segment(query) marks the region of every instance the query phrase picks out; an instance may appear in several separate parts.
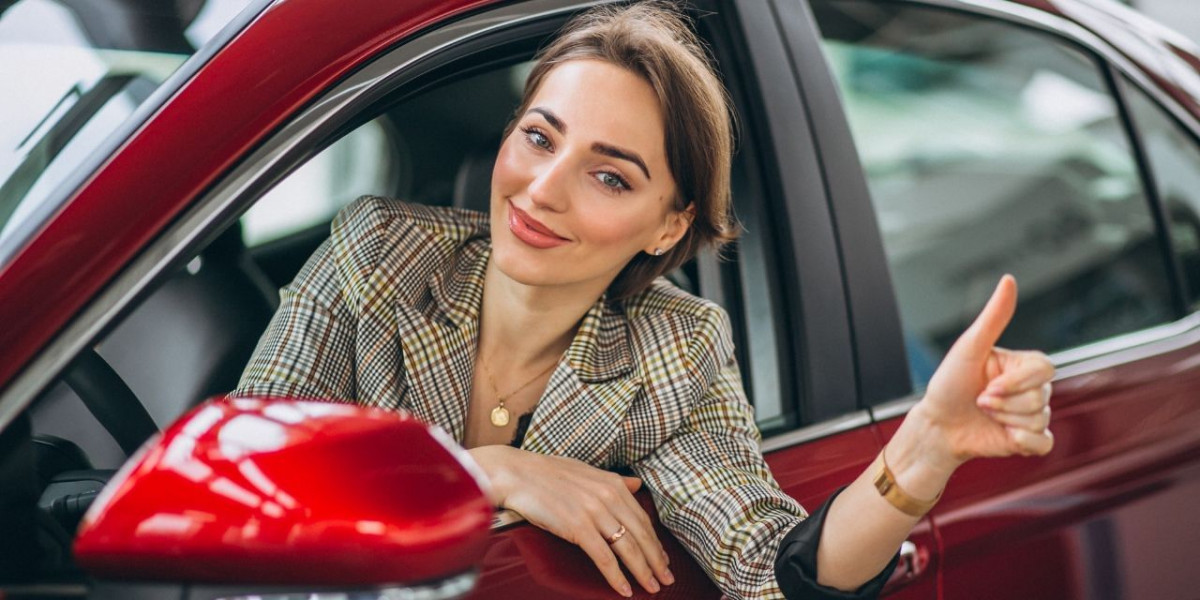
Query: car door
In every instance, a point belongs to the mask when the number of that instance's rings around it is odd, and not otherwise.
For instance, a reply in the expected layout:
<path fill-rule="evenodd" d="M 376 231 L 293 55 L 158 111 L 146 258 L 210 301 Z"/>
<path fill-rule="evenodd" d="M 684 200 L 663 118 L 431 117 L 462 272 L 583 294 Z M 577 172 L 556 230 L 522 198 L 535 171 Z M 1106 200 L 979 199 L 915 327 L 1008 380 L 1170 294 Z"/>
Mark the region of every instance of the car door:
<path fill-rule="evenodd" d="M 1015 274 L 1021 289 L 1016 316 L 999 345 L 1046 350 L 1058 367 L 1053 401 L 1056 448 L 1046 457 L 972 461 L 958 471 L 931 516 L 939 537 L 941 595 L 957 598 L 1127 598 L 1190 597 L 1199 583 L 1187 555 L 1200 539 L 1200 523 L 1191 508 L 1200 496 L 1200 403 L 1194 391 L 1200 377 L 1194 303 L 1195 212 L 1190 183 L 1197 173 L 1195 122 L 1114 47 L 1060 17 L 1008 3 L 886 2 L 867 0 L 810 0 L 822 34 L 822 50 L 835 76 L 858 154 L 890 277 L 890 290 L 900 326 L 890 345 L 902 348 L 912 387 L 900 394 L 865 393 L 882 438 L 890 437 L 949 345 L 979 309 L 1003 272 Z M 872 233 L 868 227 L 840 236 L 845 247 Z M 874 277 L 848 268 L 847 278 Z"/>
<path fill-rule="evenodd" d="M 144 311 L 173 275 L 204 271 L 204 252 L 240 225 L 249 230 L 263 198 L 281 181 L 280 189 L 315 157 L 377 126 L 396 152 L 376 152 L 376 160 L 397 161 L 403 178 L 378 177 L 384 192 L 457 205 L 474 197 L 457 191 L 460 178 L 468 191 L 480 181 L 474 141 L 486 145 L 486 130 L 473 128 L 466 113 L 435 118 L 443 100 L 486 98 L 502 109 L 505 95 L 469 94 L 471 81 L 505 93 L 537 46 L 571 14 L 595 2 L 544 0 L 490 8 L 460 5 L 444 9 L 455 18 L 388 5 L 404 28 L 379 25 L 378 18 L 354 17 L 343 25 L 356 33 L 299 48 L 291 60 L 269 69 L 254 57 L 278 51 L 279 40 L 326 14 L 319 4 L 278 4 L 203 73 L 190 92 L 177 97 L 88 189 L 78 208 L 101 206 L 128 188 L 144 192 L 146 215 L 112 230 L 121 243 L 120 253 L 101 255 L 103 270 L 88 272 L 105 291 L 95 298 L 80 291 L 72 300 L 86 307 L 72 316 L 63 332 L 20 374 L 23 388 L 6 388 L 5 394 L 27 393 L 21 407 L 52 382 L 63 365 L 100 344 Z M 731 261 L 704 256 L 676 276 L 680 284 L 721 303 L 731 314 L 748 391 L 764 435 L 763 450 L 783 489 L 812 509 L 861 472 L 882 446 L 864 407 L 840 254 L 827 188 L 835 180 L 816 141 L 809 96 L 792 64 L 776 5 L 748 1 L 699 3 L 699 30 L 711 44 L 732 91 L 744 129 L 734 175 L 735 206 L 747 229 Z M 500 515 L 475 597 L 609 597 L 612 593 L 582 550 L 507 515 Z M 901 570 L 897 583 L 909 597 L 929 596 L 934 548 L 927 523 L 915 531 L 912 568 Z M 719 597 L 720 593 L 668 533 L 660 529 L 678 579 L 673 592 L 684 597 Z M 195 123 L 226 127 L 206 145 L 167 162 L 160 186 L 138 180 L 138 175 L 188 147 L 178 132 L 194 132 Z M 275 237 L 296 249 L 310 239 L 310 227 Z M 445 134 L 432 124 L 456 126 L 441 145 L 412 145 Z M 137 205 L 120 204 L 111 219 L 130 214 Z M 113 468 L 125 458 L 122 449 L 112 447 Z M 91 422 L 84 427 L 103 434 L 105 427 Z M 501 110 L 493 125 L 499 130 L 506 114 Z M 807 21 L 809 43 L 817 30 Z M 638 497 L 649 508 L 647 493 Z"/>

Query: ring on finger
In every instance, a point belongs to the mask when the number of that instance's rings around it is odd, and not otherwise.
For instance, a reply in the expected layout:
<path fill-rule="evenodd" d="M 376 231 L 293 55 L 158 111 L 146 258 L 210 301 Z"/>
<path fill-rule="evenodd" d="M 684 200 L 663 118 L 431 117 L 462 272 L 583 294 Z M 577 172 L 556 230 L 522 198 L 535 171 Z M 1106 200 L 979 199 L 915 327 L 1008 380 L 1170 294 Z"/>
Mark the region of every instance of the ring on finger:
<path fill-rule="evenodd" d="M 605 537 L 606 542 L 610 545 L 614 544 L 619 540 L 626 535 L 627 531 L 626 527 L 622 524 L 616 532 L 609 536 Z"/>

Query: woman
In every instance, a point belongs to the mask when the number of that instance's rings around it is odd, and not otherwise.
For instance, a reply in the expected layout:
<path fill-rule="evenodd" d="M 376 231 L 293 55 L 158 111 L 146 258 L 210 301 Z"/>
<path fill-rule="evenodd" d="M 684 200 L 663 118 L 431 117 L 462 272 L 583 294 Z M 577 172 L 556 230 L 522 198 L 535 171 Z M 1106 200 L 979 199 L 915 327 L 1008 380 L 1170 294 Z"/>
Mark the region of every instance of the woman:
<path fill-rule="evenodd" d="M 645 481 L 662 518 L 728 596 L 743 598 L 876 596 L 894 564 L 895 551 L 959 465 L 972 457 L 1046 453 L 1053 443 L 1048 427 L 1051 366 L 1043 355 L 992 348 L 1015 307 L 1015 283 L 1006 276 L 978 320 L 952 348 L 921 399 L 873 466 L 811 516 L 778 489 L 757 448 L 758 435 L 733 356 L 728 318 L 719 307 L 681 292 L 659 277 L 689 260 L 700 247 L 734 238 L 729 202 L 731 136 L 726 97 L 698 42 L 678 15 L 660 4 L 591 11 L 573 21 L 541 55 L 527 82 L 523 101 L 504 137 L 493 171 L 490 214 L 412 206 L 377 198 L 364 198 L 338 216 L 327 241 L 282 294 L 282 303 L 236 393 L 335 398 L 406 411 L 444 427 L 469 450 L 490 478 L 494 503 L 583 548 L 618 593 L 632 595 L 622 564 L 651 593 L 673 582 L 664 551 L 632 493 Z M 630 468 L 639 478 L 616 476 L 620 468 Z"/>

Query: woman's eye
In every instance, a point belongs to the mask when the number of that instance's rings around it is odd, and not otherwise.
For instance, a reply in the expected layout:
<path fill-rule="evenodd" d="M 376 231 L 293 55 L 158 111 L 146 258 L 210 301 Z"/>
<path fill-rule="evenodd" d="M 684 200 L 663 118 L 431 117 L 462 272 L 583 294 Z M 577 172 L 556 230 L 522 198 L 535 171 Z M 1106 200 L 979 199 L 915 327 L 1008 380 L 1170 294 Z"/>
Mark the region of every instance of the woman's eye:
<path fill-rule="evenodd" d="M 529 128 L 531 129 L 525 129 L 524 132 L 529 142 L 540 148 L 547 149 L 551 148 L 550 140 L 542 133 L 535 129 Z"/>
<path fill-rule="evenodd" d="M 596 176 L 599 181 L 606 187 L 610 188 L 617 191 L 626 191 L 631 189 L 627 182 L 619 176 L 610 172 L 599 172 Z"/>

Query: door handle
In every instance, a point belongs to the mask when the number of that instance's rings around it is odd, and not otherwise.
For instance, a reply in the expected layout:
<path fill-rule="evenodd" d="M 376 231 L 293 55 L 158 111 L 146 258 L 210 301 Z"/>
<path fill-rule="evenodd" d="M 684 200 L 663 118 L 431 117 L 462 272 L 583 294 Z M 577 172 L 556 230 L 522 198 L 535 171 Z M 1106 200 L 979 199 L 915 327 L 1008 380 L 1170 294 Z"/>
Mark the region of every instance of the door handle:
<path fill-rule="evenodd" d="M 900 547 L 898 565 L 892 579 L 911 580 L 922 574 L 928 565 L 929 561 L 928 551 L 923 547 L 919 547 L 910 540 L 905 540 Z"/>
<path fill-rule="evenodd" d="M 928 550 L 923 546 L 919 546 L 910 540 L 905 540 L 900 547 L 898 564 L 882 590 L 881 595 L 885 596 L 917 580 L 924 572 L 928 566 L 930 560 Z"/>

